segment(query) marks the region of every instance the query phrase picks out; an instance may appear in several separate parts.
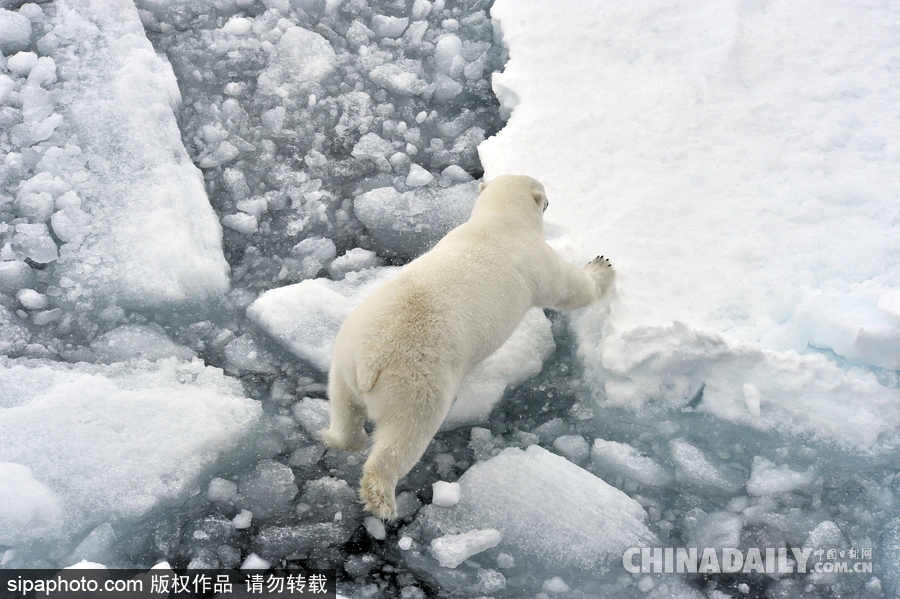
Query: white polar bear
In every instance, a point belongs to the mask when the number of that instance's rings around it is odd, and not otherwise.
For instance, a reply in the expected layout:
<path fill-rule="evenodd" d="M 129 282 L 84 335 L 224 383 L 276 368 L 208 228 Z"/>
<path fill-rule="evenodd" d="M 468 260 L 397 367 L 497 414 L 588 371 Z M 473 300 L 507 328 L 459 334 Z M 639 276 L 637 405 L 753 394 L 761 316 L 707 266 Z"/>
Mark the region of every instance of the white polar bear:
<path fill-rule="evenodd" d="M 371 453 L 364 466 L 360 494 L 367 510 L 384 519 L 396 519 L 395 486 L 421 457 L 448 412 L 461 381 L 471 369 L 505 342 L 531 307 L 567 310 L 581 308 L 604 296 L 613 285 L 614 273 L 609 261 L 600 256 L 581 269 L 562 260 L 543 240 L 543 213 L 548 204 L 542 184 L 527 176 L 505 175 L 483 184 L 468 221 L 448 233 L 432 250 L 408 264 L 353 311 L 341 327 L 335 340 L 329 377 L 330 427 L 319 432 L 327 445 L 340 450 L 361 451 L 369 441 L 364 426 L 367 415 L 376 425 Z"/>

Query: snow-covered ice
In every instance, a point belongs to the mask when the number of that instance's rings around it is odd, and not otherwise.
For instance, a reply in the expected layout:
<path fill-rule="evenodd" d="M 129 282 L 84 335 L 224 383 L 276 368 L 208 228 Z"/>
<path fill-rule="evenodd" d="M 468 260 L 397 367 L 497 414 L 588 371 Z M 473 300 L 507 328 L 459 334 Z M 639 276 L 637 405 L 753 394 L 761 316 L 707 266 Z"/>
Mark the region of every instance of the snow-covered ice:
<path fill-rule="evenodd" d="M 662 2 L 593 4 L 498 0 L 492 8 L 511 53 L 505 70 L 493 78 L 494 88 L 514 113 L 507 127 L 479 147 L 487 178 L 506 172 L 526 172 L 544 182 L 551 203 L 546 215 L 557 246 L 579 261 L 600 253 L 610 256 L 621 277 L 608 316 L 593 309 L 577 320 L 576 330 L 586 375 L 606 403 L 627 408 L 684 407 L 705 382 L 698 410 L 762 429 L 780 428 L 865 451 L 893 450 L 898 442 L 897 388 L 860 365 L 896 368 L 900 329 L 886 306 L 900 284 L 896 224 L 898 128 L 890 116 L 899 91 L 893 81 L 895 15 L 884 4 L 811 6 L 806 3 L 776 3 L 763 8 L 731 2 L 677 6 Z M 748 412 L 739 392 L 746 381 L 758 386 L 761 396 L 760 417 Z M 849 360 L 835 363 L 826 349 Z"/>
<path fill-rule="evenodd" d="M 42 86 L 31 75 L 22 93 L 24 122 L 11 135 L 38 141 L 50 138 L 51 145 L 32 157 L 34 176 L 20 184 L 20 194 L 31 180 L 34 188 L 60 202 L 68 193 L 70 200 L 49 218 L 55 233 L 62 240 L 56 269 L 63 299 L 137 307 L 159 307 L 207 301 L 221 296 L 228 288 L 228 267 L 221 249 L 221 228 L 207 198 L 201 174 L 186 153 L 175 118 L 181 98 L 171 67 L 157 55 L 144 33 L 135 5 L 127 0 L 114 0 L 100 4 L 79 0 L 60 1 L 37 47 L 55 66 L 55 76 Z M 55 261 L 52 248 L 35 245 L 45 238 L 26 231 L 21 252 L 44 264 Z M 52 137 L 46 124 L 51 120 L 58 137 Z"/>
<path fill-rule="evenodd" d="M 58 544 L 65 554 L 70 541 L 104 523 L 114 522 L 123 527 L 140 520 L 156 508 L 183 500 L 225 460 L 234 458 L 239 447 L 255 431 L 260 415 L 259 403 L 245 398 L 237 385 L 217 369 L 195 362 L 181 362 L 172 358 L 153 362 L 122 363 L 105 366 L 60 364 L 54 362 L 4 358 L 0 366 L 0 431 L 0 463 L 15 485 L 4 482 L 1 503 L 10 507 L 20 503 L 18 510 L 5 511 L 2 543 L 28 553 L 27 542 L 37 540 Z M 31 498 L 27 505 L 20 505 L 24 493 Z"/>

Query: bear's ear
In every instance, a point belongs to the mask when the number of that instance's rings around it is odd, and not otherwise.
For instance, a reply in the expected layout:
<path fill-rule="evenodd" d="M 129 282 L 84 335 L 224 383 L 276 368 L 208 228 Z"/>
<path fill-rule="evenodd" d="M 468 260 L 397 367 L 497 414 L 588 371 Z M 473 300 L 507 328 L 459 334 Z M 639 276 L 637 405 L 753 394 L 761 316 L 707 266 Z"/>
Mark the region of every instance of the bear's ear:
<path fill-rule="evenodd" d="M 486 187 L 487 187 L 488 183 L 484 181 L 480 182 L 479 181 L 478 188 L 479 193 L 483 192 Z"/>
<path fill-rule="evenodd" d="M 543 190 L 537 189 L 533 189 L 532 194 L 535 201 L 538 206 L 544 211 L 547 209 L 548 203 L 546 196 Z"/>

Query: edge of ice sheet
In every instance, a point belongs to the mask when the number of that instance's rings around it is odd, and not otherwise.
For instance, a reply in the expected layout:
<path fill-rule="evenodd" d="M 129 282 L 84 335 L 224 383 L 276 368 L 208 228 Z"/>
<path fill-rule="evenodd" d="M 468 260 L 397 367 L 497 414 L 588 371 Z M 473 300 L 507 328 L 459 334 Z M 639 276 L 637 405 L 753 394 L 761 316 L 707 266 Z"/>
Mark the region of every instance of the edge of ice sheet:
<path fill-rule="evenodd" d="M 810 14 L 804 3 L 775 3 L 758 10 L 734 3 L 684 7 L 676 14 L 668 4 L 551 5 L 544 0 L 496 0 L 491 13 L 499 21 L 510 56 L 504 72 L 493 76 L 495 92 L 512 114 L 506 127 L 478 147 L 488 179 L 505 172 L 527 173 L 543 181 L 550 199 L 546 228 L 559 252 L 578 262 L 598 253 L 609 255 L 621 276 L 608 313 L 591 308 L 573 319 L 586 377 L 598 402 L 638 410 L 695 408 L 734 422 L 803 435 L 865 453 L 888 451 L 898 446 L 900 392 L 896 375 L 873 367 L 895 368 L 900 350 L 897 299 L 900 286 L 895 199 L 900 190 L 893 172 L 900 149 L 896 124 L 887 120 L 900 94 L 883 67 L 894 47 L 883 21 L 896 18 L 873 7 L 861 12 L 837 5 Z M 838 23 L 867 43 L 845 47 L 828 41 Z M 563 36 L 570 41 L 563 45 L 543 41 Z M 805 56 L 822 56 L 812 65 Z M 597 60 L 577 60 L 587 53 Z"/>
<path fill-rule="evenodd" d="M 208 201 L 201 173 L 192 163 L 183 144 L 174 113 L 181 100 L 172 66 L 155 52 L 142 27 L 136 7 L 130 0 L 62 0 L 54 3 L 55 13 L 49 33 L 38 42 L 39 49 L 54 59 L 61 77 L 63 93 L 71 100 L 61 108 L 70 144 L 79 145 L 88 169 L 45 158 L 38 167 L 71 183 L 92 219 L 90 233 L 81 242 L 62 245 L 58 269 L 59 275 L 104 301 L 132 307 L 159 307 L 220 297 L 229 287 L 229 268 L 222 253 L 222 229 Z"/>

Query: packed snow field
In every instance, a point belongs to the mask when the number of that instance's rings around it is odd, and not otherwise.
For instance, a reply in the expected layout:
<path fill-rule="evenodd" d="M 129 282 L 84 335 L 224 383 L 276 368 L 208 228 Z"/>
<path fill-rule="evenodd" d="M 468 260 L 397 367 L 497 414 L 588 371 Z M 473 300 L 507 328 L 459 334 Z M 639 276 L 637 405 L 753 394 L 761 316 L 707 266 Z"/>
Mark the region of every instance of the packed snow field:
<path fill-rule="evenodd" d="M 547 0 L 61 0 L 41 4 L 4 1 L 0 18 L 0 568 L 57 568 L 87 560 L 113 567 L 237 568 L 244 564 L 335 569 L 346 597 L 874 598 L 900 595 L 900 244 L 898 207 L 900 15 L 889 2 L 560 3 Z M 329 419 L 325 383 L 333 339 L 344 317 L 378 285 L 468 216 L 480 180 L 509 172 L 533 175 L 547 188 L 546 234 L 552 246 L 576 264 L 605 253 L 619 271 L 618 289 L 609 302 L 569 315 L 533 310 L 508 342 L 469 375 L 445 424 L 420 463 L 398 486 L 399 521 L 387 524 L 364 513 L 355 492 L 364 455 L 327 450 L 314 435 Z M 798 548 L 869 555 L 870 572 L 629 573 L 622 558 L 633 547 L 753 550 Z"/>

